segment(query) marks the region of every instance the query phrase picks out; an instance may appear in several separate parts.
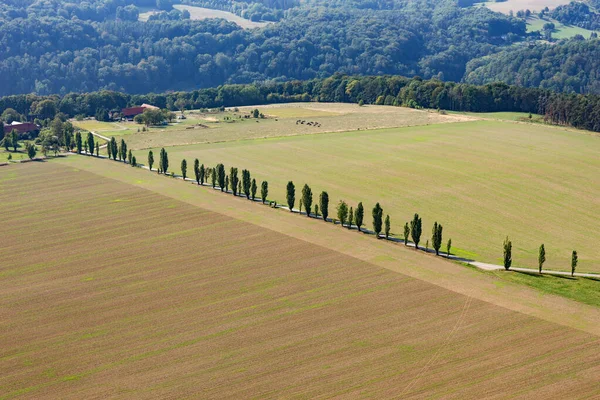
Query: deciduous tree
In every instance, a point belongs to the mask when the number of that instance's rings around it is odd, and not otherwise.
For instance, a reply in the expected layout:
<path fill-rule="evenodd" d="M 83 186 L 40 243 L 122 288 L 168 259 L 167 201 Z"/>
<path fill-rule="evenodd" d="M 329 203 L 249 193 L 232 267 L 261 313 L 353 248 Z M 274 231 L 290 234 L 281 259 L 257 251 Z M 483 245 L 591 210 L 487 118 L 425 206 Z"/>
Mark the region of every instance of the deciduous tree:
<path fill-rule="evenodd" d="M 169 165 L 168 155 L 167 151 L 163 148 L 162 147 L 160 154 L 160 160 L 159 162 L 161 171 L 163 174 L 167 174 Z"/>
<path fill-rule="evenodd" d="M 148 154 L 148 165 L 151 172 L 153 167 L 154 161 L 153 151 L 151 149 Z"/>
<path fill-rule="evenodd" d="M 223 164 L 219 163 L 216 168 L 217 178 L 219 186 L 222 192 L 225 190 L 225 178 L 226 174 L 225 172 L 225 168 Z"/>
<path fill-rule="evenodd" d="M 232 191 L 234 196 L 237 196 L 239 178 L 238 177 L 238 168 L 231 167 L 230 170 L 230 182 L 232 187 Z"/>
<path fill-rule="evenodd" d="M 391 228 L 391 223 L 389 215 L 386 215 L 385 222 L 385 228 L 384 230 L 386 239 L 389 239 L 389 236 Z"/>
<path fill-rule="evenodd" d="M 186 159 L 183 159 L 181 162 L 181 169 L 183 180 L 185 181 L 187 177 L 187 163 Z"/>
<path fill-rule="evenodd" d="M 293 212 L 293 208 L 295 204 L 295 186 L 293 182 L 294 181 L 289 181 L 286 188 L 286 198 L 288 206 L 290 211 Z"/>
<path fill-rule="evenodd" d="M 35 158 L 37 151 L 35 145 L 31 143 L 27 143 L 26 149 L 27 147 L 27 153 L 30 160 L 34 160 L 32 159 Z"/>
<path fill-rule="evenodd" d="M 373 229 L 375 233 L 377 238 L 379 239 L 379 236 L 382 230 L 383 218 L 383 210 L 379 203 L 376 203 L 376 204 L 372 211 L 373 223 Z"/>
<path fill-rule="evenodd" d="M 411 236 L 413 241 L 415 245 L 415 249 L 416 249 L 420 248 L 418 247 L 420 240 L 422 232 L 422 220 L 416 212 L 411 223 L 410 230 L 411 228 Z"/>
<path fill-rule="evenodd" d="M 432 244 L 434 249 L 436 253 L 436 255 L 439 255 L 439 251 L 441 247 L 443 239 L 443 229 L 442 225 L 437 223 L 437 220 L 434 224 L 432 232 Z"/>
<path fill-rule="evenodd" d="M 199 186 L 200 183 L 200 163 L 198 159 L 196 158 L 194 162 L 194 173 L 196 181 Z"/>
<path fill-rule="evenodd" d="M 268 194 L 268 183 L 267 181 L 263 181 L 261 185 L 261 195 L 263 205 L 266 202 Z"/>
<path fill-rule="evenodd" d="M 354 222 L 354 212 L 352 207 L 351 206 L 348 212 L 348 228 L 351 229 Z"/>
<path fill-rule="evenodd" d="M 342 200 L 339 201 L 337 208 L 337 216 L 338 220 L 340 220 L 342 228 L 344 225 L 347 219 L 348 211 L 348 206 L 346 202 Z"/>
<path fill-rule="evenodd" d="M 122 158 L 123 162 L 127 162 L 127 156 L 128 152 L 127 149 L 127 145 L 123 138 L 122 140 L 121 138 L 120 146 L 121 152 L 121 160 Z"/>
<path fill-rule="evenodd" d="M 326 223 L 328 217 L 328 213 L 329 197 L 327 192 L 323 191 L 320 195 L 319 203 L 322 215 L 323 215 L 323 219 Z"/>
<path fill-rule="evenodd" d="M 362 202 L 359 202 L 357 207 L 355 211 L 355 223 L 357 226 L 359 233 L 361 230 L 361 226 L 363 225 L 364 213 L 364 208 Z"/>
<path fill-rule="evenodd" d="M 512 264 L 512 243 L 507 236 L 503 244 L 503 263 L 505 270 L 509 270 Z"/>
<path fill-rule="evenodd" d="M 446 247 L 447 253 L 447 257 L 450 257 L 451 251 L 452 242 L 451 238 L 450 238 L 447 243 Z"/>
<path fill-rule="evenodd" d="M 257 184 L 255 179 L 253 177 L 251 184 L 251 197 L 252 201 L 255 201 L 256 197 L 257 189 Z"/>
<path fill-rule="evenodd" d="M 117 161 L 118 151 L 118 147 L 116 139 L 113 137 L 111 137 L 110 145 L 109 146 L 111 150 L 113 160 Z"/>
<path fill-rule="evenodd" d="M 546 259 L 546 255 L 544 243 L 543 245 L 542 243 L 539 249 L 538 261 L 539 271 L 540 275 L 542 272 L 543 264 L 545 263 Z"/>
<path fill-rule="evenodd" d="M 128 163 L 131 164 L 133 160 L 133 155 L 131 150 L 129 150 L 128 153 Z"/>
<path fill-rule="evenodd" d="M 90 154 L 92 156 L 95 148 L 94 137 L 92 133 L 90 132 L 88 132 L 87 137 L 87 141 Z"/>
<path fill-rule="evenodd" d="M 308 217 L 310 217 L 311 212 L 312 208 L 312 203 L 313 199 L 312 192 L 311 188 L 306 184 L 305 184 L 302 190 L 302 201 L 301 201 L 304 206 L 304 208 Z"/>
<path fill-rule="evenodd" d="M 246 195 L 247 199 L 250 199 L 251 189 L 251 175 L 249 170 L 244 169 L 242 172 L 242 181 L 244 193 Z"/>
<path fill-rule="evenodd" d="M 80 131 L 77 131 L 75 137 L 76 147 L 78 155 L 79 154 L 81 154 L 83 147 L 82 139 Z"/>
<path fill-rule="evenodd" d="M 404 233 L 404 243 L 406 247 L 408 244 L 408 239 L 410 234 L 410 230 L 408 222 L 406 224 L 405 222 L 404 230 L 403 235 Z"/>

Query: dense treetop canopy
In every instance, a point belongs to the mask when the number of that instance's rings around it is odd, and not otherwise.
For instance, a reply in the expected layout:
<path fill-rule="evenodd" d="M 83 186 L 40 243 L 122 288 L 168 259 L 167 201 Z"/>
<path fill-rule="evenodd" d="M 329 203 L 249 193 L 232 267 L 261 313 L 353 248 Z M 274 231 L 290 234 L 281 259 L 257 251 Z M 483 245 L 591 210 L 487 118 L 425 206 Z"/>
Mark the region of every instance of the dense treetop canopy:
<path fill-rule="evenodd" d="M 594 72 L 596 39 L 577 44 L 558 44 L 555 56 L 545 45 L 532 42 L 540 37 L 526 32 L 526 22 L 523 12 L 516 17 L 496 13 L 467 0 L 220 0 L 6 0 L 0 3 L 0 95 L 25 93 L 60 94 L 106 90 L 141 93 L 199 89 L 227 84 L 324 78 L 336 73 L 364 75 L 403 75 L 452 81 L 487 82 L 502 80 L 517 84 L 546 87 L 567 92 L 600 93 Z M 263 28 L 246 29 L 223 19 L 193 20 L 187 10 L 173 7 L 179 4 L 197 6 L 228 11 L 253 21 L 272 21 Z M 592 6 L 572 4 L 552 11 L 553 18 L 589 28 L 595 27 L 597 16 Z M 139 21 L 140 14 L 149 10 L 157 11 L 146 22 Z M 581 51 L 583 66 L 574 59 L 576 51 Z M 525 65 L 517 65 L 516 58 L 527 59 Z"/>

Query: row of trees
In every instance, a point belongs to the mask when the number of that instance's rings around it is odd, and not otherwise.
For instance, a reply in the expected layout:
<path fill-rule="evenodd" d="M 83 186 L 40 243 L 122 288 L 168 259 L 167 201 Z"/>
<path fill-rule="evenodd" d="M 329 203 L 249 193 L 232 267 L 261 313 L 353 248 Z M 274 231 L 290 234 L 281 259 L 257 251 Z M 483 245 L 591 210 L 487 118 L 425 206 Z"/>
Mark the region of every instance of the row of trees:
<path fill-rule="evenodd" d="M 506 270 L 510 269 L 513 261 L 512 256 L 512 242 L 507 236 L 503 243 L 503 265 Z M 539 273 L 542 275 L 543 265 L 546 261 L 546 254 L 545 245 L 541 244 L 539 248 L 538 255 L 538 263 Z M 571 276 L 574 276 L 578 262 L 578 256 L 577 251 L 573 250 L 571 256 Z"/>
<path fill-rule="evenodd" d="M 0 98 L 0 111 L 10 110 L 6 117 L 25 119 L 35 116 L 51 120 L 60 114 L 63 118 L 79 115 L 95 115 L 97 109 L 120 109 L 130 105 L 149 103 L 172 110 L 181 109 L 232 107 L 242 105 L 266 103 L 282 103 L 296 101 L 340 102 L 414 107 L 457 111 L 488 112 L 510 111 L 542 114 L 548 122 L 596 131 L 600 131 L 600 96 L 590 95 L 561 94 L 542 89 L 513 86 L 497 83 L 483 85 L 461 84 L 396 76 L 374 77 L 362 77 L 343 75 L 335 75 L 326 79 L 303 81 L 279 82 L 245 85 L 225 85 L 217 88 L 164 94 L 132 95 L 108 91 L 84 94 L 71 94 L 64 96 L 50 96 L 20 95 Z"/>
<path fill-rule="evenodd" d="M 342 227 L 346 227 L 351 230 L 354 225 L 360 233 L 364 222 L 364 207 L 362 202 L 359 202 L 356 208 L 350 207 L 345 201 L 341 200 L 336 207 L 337 217 Z M 381 237 L 381 233 L 384 232 L 385 238 L 389 239 L 391 231 L 391 220 L 389 215 L 383 218 L 384 213 L 380 203 L 377 203 L 372 210 L 372 221 L 373 231 L 378 239 Z M 409 234 L 418 251 L 422 233 L 422 220 L 417 213 L 415 214 L 412 221 L 406 223 L 404 227 L 404 244 L 408 245 Z M 306 183 L 302 189 L 299 212 L 301 213 L 304 206 L 304 211 L 307 217 L 311 217 L 313 210 L 313 198 L 312 189 Z M 329 194 L 324 190 L 319 197 L 319 204 L 314 206 L 314 218 L 321 218 L 327 223 L 329 214 Z M 432 244 L 437 256 L 442 246 L 442 238 L 443 226 L 436 221 L 432 230 Z M 286 198 L 288 209 L 293 213 L 296 202 L 296 189 L 293 181 L 289 181 L 286 186 Z M 447 255 L 450 256 L 451 244 L 451 238 L 447 243 Z M 334 218 L 333 223 L 337 222 Z"/>
<path fill-rule="evenodd" d="M 256 201 L 258 188 L 256 179 L 252 178 L 250 171 L 246 169 L 242 170 L 240 180 L 238 167 L 230 167 L 228 175 L 222 162 L 218 164 L 213 168 L 207 167 L 195 158 L 193 168 L 195 180 L 198 185 L 202 186 L 209 181 L 213 189 L 219 188 L 222 192 L 231 193 L 235 196 L 244 196 L 249 200 Z M 329 216 L 330 199 L 328 192 L 322 191 L 319 196 L 318 204 L 314 204 L 313 193 L 309 185 L 305 184 L 302 189 L 298 212 L 302 213 L 302 207 L 307 217 L 321 218 L 326 222 L 330 221 Z M 359 202 L 355 209 L 341 199 L 336 208 L 336 214 L 341 226 L 352 229 L 355 225 L 359 233 L 363 231 L 365 213 L 363 203 Z M 380 203 L 376 203 L 372 210 L 372 228 L 377 239 L 381 238 L 383 232 L 385 239 L 389 239 L 391 232 L 391 220 L 389 215 L 383 218 L 384 213 Z M 122 138 L 119 144 L 113 136 L 107 146 L 108 158 L 125 162 L 137 167 L 136 157 L 132 155 L 131 150 L 127 151 L 127 144 Z M 422 234 L 422 218 L 416 212 L 411 221 L 404 224 L 403 231 L 403 242 L 406 247 L 410 238 L 414 244 L 415 250 L 419 250 Z M 443 241 L 443 226 L 435 220 L 432 228 L 431 243 L 435 254 L 439 256 Z M 286 186 L 286 199 L 288 209 L 293 212 L 296 205 L 296 187 L 293 181 L 289 181 Z M 512 243 L 507 236 L 503 244 L 503 266 L 508 271 L 512 265 Z M 167 152 L 163 147 L 160 152 L 158 173 L 168 175 L 169 161 Z M 546 255 L 545 244 L 539 247 L 538 260 L 539 273 L 542 273 L 543 265 L 546 261 Z M 261 201 L 264 205 L 268 200 L 269 186 L 267 181 L 262 181 L 261 186 Z M 571 259 L 571 276 L 575 274 L 578 261 L 578 254 L 574 249 Z M 180 167 L 183 179 L 187 179 L 188 164 L 186 159 L 182 159 Z M 149 170 L 153 170 L 155 160 L 153 151 L 149 150 L 147 159 Z M 94 149 L 94 138 L 90 132 L 85 143 L 87 152 L 87 148 Z M 81 134 L 77 132 L 75 141 L 78 153 L 81 153 Z M 447 257 L 451 255 L 452 240 L 448 239 L 446 246 Z M 425 250 L 429 251 L 429 238 Z M 98 157 L 98 146 L 96 142 L 96 154 Z M 330 220 L 335 224 L 337 219 Z"/>

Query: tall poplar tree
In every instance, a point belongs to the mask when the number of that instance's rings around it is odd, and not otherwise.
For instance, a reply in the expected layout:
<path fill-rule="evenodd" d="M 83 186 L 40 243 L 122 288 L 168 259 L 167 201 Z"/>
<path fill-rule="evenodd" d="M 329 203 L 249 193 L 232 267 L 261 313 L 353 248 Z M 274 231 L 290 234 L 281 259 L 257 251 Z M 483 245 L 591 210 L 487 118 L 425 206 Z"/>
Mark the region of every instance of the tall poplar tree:
<path fill-rule="evenodd" d="M 391 223 L 389 215 L 386 215 L 385 222 L 385 235 L 386 239 L 389 239 L 389 236 L 391 228 Z"/>
<path fill-rule="evenodd" d="M 546 260 L 546 255 L 544 243 L 540 245 L 538 259 L 539 273 L 542 274 L 543 263 L 544 264 Z"/>
<path fill-rule="evenodd" d="M 90 132 L 88 132 L 87 139 L 89 151 L 92 156 L 94 151 L 95 148 L 94 137 L 92 133 Z"/>
<path fill-rule="evenodd" d="M 152 171 L 153 166 L 154 162 L 154 158 L 152 150 L 150 150 L 148 154 L 148 163 L 150 171 Z"/>
<path fill-rule="evenodd" d="M 355 223 L 357 226 L 359 233 L 361 230 L 361 226 L 363 225 L 364 215 L 364 208 L 362 202 L 359 202 L 357 207 L 355 211 Z"/>
<path fill-rule="evenodd" d="M 198 185 L 200 184 L 200 163 L 198 159 L 196 158 L 194 162 L 194 171 L 195 179 Z"/>
<path fill-rule="evenodd" d="M 287 202 L 290 212 L 293 212 L 293 208 L 295 204 L 295 186 L 293 182 L 294 181 L 289 181 L 286 188 L 286 198 Z"/>
<path fill-rule="evenodd" d="M 258 190 L 256 181 L 253 177 L 251 184 L 251 197 L 252 201 L 255 201 L 256 197 L 257 190 L 257 188 Z"/>
<path fill-rule="evenodd" d="M 328 215 L 329 197 L 327 191 L 323 191 L 320 195 L 319 203 L 322 215 L 323 215 L 323 219 L 326 223 L 329 213 Z"/>
<path fill-rule="evenodd" d="M 342 228 L 343 227 L 347 219 L 348 213 L 348 206 L 346 202 L 342 200 L 339 201 L 337 208 L 337 216 L 338 220 L 340 220 Z"/>
<path fill-rule="evenodd" d="M 503 244 L 503 263 L 505 270 L 509 270 L 512 264 L 512 243 L 507 236 Z"/>
<path fill-rule="evenodd" d="M 434 249 L 436 253 L 436 255 L 439 255 L 439 251 L 442 245 L 443 237 L 443 229 L 442 225 L 437 223 L 437 220 L 434 224 L 432 232 L 432 244 Z"/>
<path fill-rule="evenodd" d="M 219 186 L 222 192 L 225 190 L 225 178 L 226 174 L 225 172 L 225 168 L 223 164 L 219 163 L 216 168 L 217 178 Z"/>
<path fill-rule="evenodd" d="M 79 131 L 77 131 L 75 137 L 77 153 L 80 154 L 81 154 L 83 146 L 81 132 Z M 15 150 L 16 152 L 16 149 Z"/>
<path fill-rule="evenodd" d="M 238 192 L 238 180 L 239 182 L 238 173 L 238 168 L 231 167 L 230 170 L 230 182 L 232 187 L 232 191 L 234 196 L 237 196 Z"/>
<path fill-rule="evenodd" d="M 305 184 L 302 190 L 302 201 L 301 201 L 304 206 L 307 216 L 310 217 L 312 206 L 313 199 L 312 192 L 311 188 L 306 184 Z"/>
<path fill-rule="evenodd" d="M 411 236 L 415 245 L 415 249 L 416 249 L 420 248 L 418 247 L 420 240 L 422 232 L 422 220 L 416 212 L 415 214 L 412 221 L 411 222 L 410 228 L 411 232 Z"/>
<path fill-rule="evenodd" d="M 186 159 L 183 159 L 181 162 L 181 170 L 183 179 L 185 182 L 187 175 L 187 163 Z"/>
<path fill-rule="evenodd" d="M 376 204 L 372 211 L 373 223 L 373 229 L 376 235 L 376 238 L 379 239 L 379 236 L 382 230 L 383 216 L 383 210 L 379 203 L 376 203 Z"/>
<path fill-rule="evenodd" d="M 248 200 L 249 198 L 250 200 L 251 188 L 251 175 L 249 170 L 244 169 L 242 172 L 242 181 L 243 189 L 244 193 Z"/>

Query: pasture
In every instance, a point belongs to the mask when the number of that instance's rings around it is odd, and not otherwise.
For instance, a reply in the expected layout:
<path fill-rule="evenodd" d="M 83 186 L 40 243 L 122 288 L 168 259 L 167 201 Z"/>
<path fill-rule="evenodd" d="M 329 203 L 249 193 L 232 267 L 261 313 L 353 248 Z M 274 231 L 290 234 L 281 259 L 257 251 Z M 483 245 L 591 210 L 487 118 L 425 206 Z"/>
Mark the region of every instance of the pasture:
<path fill-rule="evenodd" d="M 556 39 L 568 39 L 573 37 L 578 34 L 582 36 L 587 39 L 594 31 L 589 30 L 575 26 L 571 25 L 565 25 L 555 20 L 549 18 L 545 19 L 541 19 L 536 16 L 534 16 L 527 19 L 527 32 L 543 31 L 543 25 L 550 22 L 555 24 L 555 28 L 552 33 L 552 37 Z"/>
<path fill-rule="evenodd" d="M 509 0 L 501 2 L 496 2 L 492 1 L 483 3 L 487 7 L 494 11 L 509 14 L 511 11 L 515 12 L 528 9 L 533 12 L 538 12 L 542 10 L 546 7 L 553 9 L 561 5 L 569 4 L 571 0 Z"/>
<path fill-rule="evenodd" d="M 105 122 L 93 120 L 85 120 L 79 121 L 75 120 L 71 120 L 74 126 L 87 131 L 91 131 L 108 137 L 115 136 L 115 137 L 120 136 L 129 135 L 137 132 L 138 129 L 142 129 L 140 125 L 129 122 Z"/>
<path fill-rule="evenodd" d="M 366 223 L 370 227 L 370 210 L 377 201 L 391 218 L 393 235 L 401 236 L 403 226 L 417 211 L 424 219 L 422 246 L 429 237 L 434 220 L 444 225 L 444 239 L 452 238 L 454 252 L 459 256 L 497 264 L 502 264 L 502 243 L 507 234 L 513 242 L 513 266 L 537 268 L 538 247 L 544 242 L 547 253 L 546 269 L 569 270 L 571 250 L 577 250 L 580 258 L 578 272 L 600 272 L 600 257 L 596 250 L 596 241 L 600 234 L 600 147 L 597 135 L 566 131 L 556 127 L 495 121 L 472 122 L 354 132 L 265 139 L 171 147 L 167 149 L 172 171 L 179 172 L 180 161 L 184 158 L 189 162 L 188 175 L 192 176 L 191 166 L 195 158 L 212 167 L 218 163 L 250 170 L 259 183 L 263 180 L 269 181 L 271 199 L 285 204 L 285 185 L 290 179 L 296 183 L 297 199 L 305 182 L 311 186 L 315 203 L 321 190 L 329 191 L 332 211 L 339 200 L 346 200 L 352 207 L 362 200 L 366 210 Z M 146 160 L 147 150 L 134 152 L 139 161 Z"/>
<path fill-rule="evenodd" d="M 192 110 L 185 113 L 188 119 L 179 124 L 174 124 L 168 127 L 151 128 L 148 132 L 128 136 L 127 143 L 133 149 L 144 149 L 161 146 L 236 141 L 247 139 L 270 138 L 290 136 L 308 135 L 331 132 L 340 132 L 457 122 L 474 119 L 472 117 L 461 115 L 444 115 L 434 112 L 387 106 L 360 106 L 353 104 L 317 103 L 293 103 L 282 105 L 263 105 L 248 107 L 240 107 L 237 113 L 230 109 L 221 113 Z M 262 119 L 247 119 L 243 117 L 256 108 L 268 118 Z"/>
<path fill-rule="evenodd" d="M 593 397 L 600 388 L 596 377 L 600 373 L 599 336 L 554 324 L 369 264 L 356 258 L 146 190 L 82 170 L 87 162 L 123 170 L 123 165 L 77 156 L 78 160 L 10 166 L 0 172 L 0 207 L 5 217 L 0 273 L 1 329 L 0 398 L 77 398 L 125 396 L 129 398 L 228 398 L 335 397 L 471 398 L 484 396 L 544 398 Z M 132 169 L 131 179 L 161 182 L 167 188 L 172 180 Z M 212 202 L 211 192 L 175 182 L 183 187 Z M 429 261 L 437 271 L 453 265 L 432 257 Z M 224 210 L 239 202 L 221 195 Z M 413 252 L 400 250 L 409 268 Z"/>
<path fill-rule="evenodd" d="M 219 19 L 223 19 L 236 24 L 242 28 L 247 29 L 260 28 L 269 24 L 265 22 L 257 22 L 246 19 L 230 12 L 188 5 L 177 4 L 172 7 L 181 11 L 187 10 L 190 14 L 190 19 L 194 20 L 213 19 L 217 18 Z M 139 7 L 140 9 L 139 21 L 147 22 L 151 15 L 158 13 L 159 11 L 153 8 L 147 7 Z"/>

